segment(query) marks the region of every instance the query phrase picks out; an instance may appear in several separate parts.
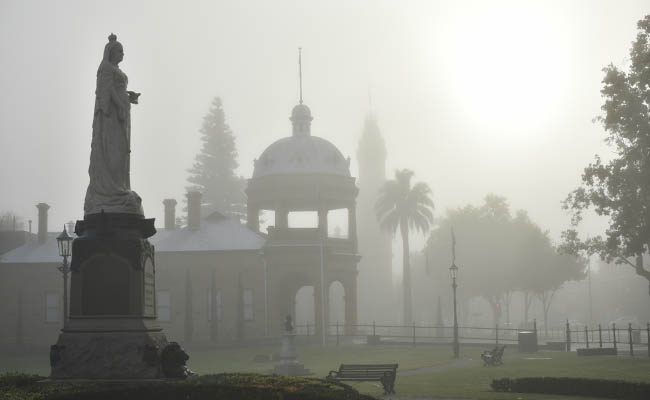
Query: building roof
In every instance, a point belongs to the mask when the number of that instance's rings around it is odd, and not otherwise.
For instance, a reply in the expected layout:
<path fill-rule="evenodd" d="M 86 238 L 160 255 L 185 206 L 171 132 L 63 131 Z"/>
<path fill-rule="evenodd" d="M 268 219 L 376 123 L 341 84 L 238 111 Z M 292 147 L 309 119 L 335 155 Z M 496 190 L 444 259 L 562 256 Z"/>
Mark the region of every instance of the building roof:
<path fill-rule="evenodd" d="M 307 135 L 286 137 L 276 141 L 266 148 L 258 160 L 255 160 L 253 178 L 271 175 L 314 174 L 329 174 L 350 177 L 349 163 L 350 159 L 345 159 L 337 147 L 327 140 L 316 136 Z"/>
<path fill-rule="evenodd" d="M 62 258 L 59 254 L 58 246 L 56 238 L 61 232 L 48 232 L 45 243 L 39 243 L 38 239 L 34 237 L 23 245 L 7 252 L 0 256 L 0 263 L 58 263 L 62 262 Z"/>
<path fill-rule="evenodd" d="M 217 251 L 240 250 L 260 250 L 264 245 L 265 241 L 264 237 L 254 232 L 238 221 L 230 218 L 222 217 L 212 214 L 202 220 L 200 228 L 196 229 L 185 228 L 172 230 L 159 229 L 149 240 L 155 247 L 157 253 L 168 252 Z M 59 255 L 56 237 L 61 233 L 55 232 L 49 232 L 45 242 L 41 244 L 35 238 L 27 243 L 0 256 L 0 264 L 29 263 L 59 263 L 63 261 Z"/>
<path fill-rule="evenodd" d="M 161 229 L 149 240 L 155 247 L 157 253 L 164 252 L 218 251 L 239 250 L 261 250 L 265 243 L 264 238 L 236 220 L 225 217 L 218 218 L 215 213 L 201 220 L 201 225 L 198 229 L 185 227 L 181 229 L 167 230 Z"/>

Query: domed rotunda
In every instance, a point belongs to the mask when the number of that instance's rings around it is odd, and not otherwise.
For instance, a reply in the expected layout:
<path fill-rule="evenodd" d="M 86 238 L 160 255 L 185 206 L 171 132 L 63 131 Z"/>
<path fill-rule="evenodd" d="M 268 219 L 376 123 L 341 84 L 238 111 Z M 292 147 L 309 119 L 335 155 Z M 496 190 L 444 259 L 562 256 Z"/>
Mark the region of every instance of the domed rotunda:
<path fill-rule="evenodd" d="M 247 225 L 255 232 L 260 232 L 260 211 L 272 211 L 274 216 L 265 233 L 267 238 L 263 256 L 267 266 L 268 277 L 267 306 L 269 310 L 269 328 L 272 333 L 282 332 L 282 322 L 287 314 L 294 315 L 296 294 L 303 287 L 312 285 L 314 294 L 314 317 L 317 335 L 323 334 L 322 325 L 329 326 L 328 295 L 332 284 L 339 282 L 345 294 L 344 321 L 340 321 L 348 332 L 354 329 L 357 317 L 357 265 L 360 258 L 357 252 L 356 211 L 356 200 L 358 189 L 350 172 L 350 158 L 345 158 L 335 145 L 323 138 L 311 135 L 311 123 L 313 119 L 310 108 L 301 102 L 293 108 L 291 115 L 292 135 L 278 140 L 268 146 L 254 163 L 254 171 L 246 190 L 248 201 Z M 343 210 L 347 215 L 347 232 L 343 235 L 330 235 L 328 228 L 328 213 L 333 210 Z M 289 215 L 294 212 L 305 214 L 314 214 L 317 225 L 310 227 L 291 227 Z"/>

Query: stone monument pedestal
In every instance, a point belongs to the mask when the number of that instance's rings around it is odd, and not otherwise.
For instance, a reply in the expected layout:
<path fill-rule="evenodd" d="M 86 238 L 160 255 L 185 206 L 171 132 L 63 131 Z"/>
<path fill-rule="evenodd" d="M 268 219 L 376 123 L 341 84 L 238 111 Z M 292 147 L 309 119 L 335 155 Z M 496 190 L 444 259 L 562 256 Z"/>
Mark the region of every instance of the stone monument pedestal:
<path fill-rule="evenodd" d="M 155 321 L 114 319 L 96 319 L 70 320 L 59 337 L 56 345 L 52 346 L 50 351 L 51 373 L 50 378 L 55 379 L 155 379 L 164 377 L 161 360 L 161 352 L 169 344 L 162 330 L 156 326 Z"/>
<path fill-rule="evenodd" d="M 51 379 L 154 379 L 168 377 L 180 377 L 187 371 L 184 365 L 188 357 L 177 344 L 168 342 L 156 320 L 155 309 L 155 274 L 154 249 L 146 239 L 155 233 L 154 221 L 137 214 L 101 214 L 86 215 L 83 221 L 77 221 L 75 231 L 79 237 L 73 241 L 71 271 L 70 315 L 55 345 L 50 348 Z"/>
<path fill-rule="evenodd" d="M 297 362 L 297 353 L 294 342 L 295 334 L 287 333 L 282 335 L 282 346 L 280 354 L 280 363 L 275 365 L 271 373 L 277 375 L 300 376 L 311 375 L 312 373 L 309 369 L 305 369 L 304 364 Z"/>

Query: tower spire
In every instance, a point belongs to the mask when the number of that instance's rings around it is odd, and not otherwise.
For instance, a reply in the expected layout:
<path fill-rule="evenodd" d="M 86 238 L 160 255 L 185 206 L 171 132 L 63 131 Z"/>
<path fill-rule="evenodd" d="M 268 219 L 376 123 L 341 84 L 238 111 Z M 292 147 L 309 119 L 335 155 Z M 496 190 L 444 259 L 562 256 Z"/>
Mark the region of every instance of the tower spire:
<path fill-rule="evenodd" d="M 302 77 L 301 58 L 301 52 L 302 48 L 300 46 L 299 49 L 299 73 L 299 78 L 300 96 L 299 103 L 301 104 L 303 103 L 302 88 Z"/>

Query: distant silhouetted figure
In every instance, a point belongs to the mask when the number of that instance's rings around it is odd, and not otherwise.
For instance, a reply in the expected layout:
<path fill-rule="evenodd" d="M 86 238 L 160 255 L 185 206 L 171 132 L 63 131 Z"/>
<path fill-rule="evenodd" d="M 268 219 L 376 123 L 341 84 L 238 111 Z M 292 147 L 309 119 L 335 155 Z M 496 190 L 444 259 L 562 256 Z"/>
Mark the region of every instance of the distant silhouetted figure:
<path fill-rule="evenodd" d="M 285 330 L 287 332 L 292 332 L 294 329 L 293 321 L 291 315 L 287 315 L 284 322 Z"/>

